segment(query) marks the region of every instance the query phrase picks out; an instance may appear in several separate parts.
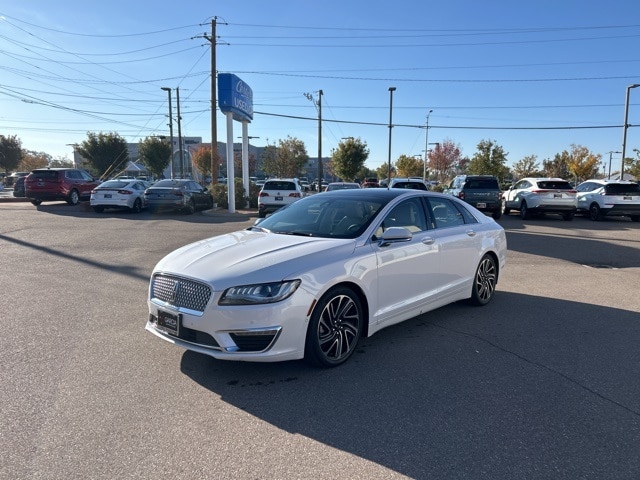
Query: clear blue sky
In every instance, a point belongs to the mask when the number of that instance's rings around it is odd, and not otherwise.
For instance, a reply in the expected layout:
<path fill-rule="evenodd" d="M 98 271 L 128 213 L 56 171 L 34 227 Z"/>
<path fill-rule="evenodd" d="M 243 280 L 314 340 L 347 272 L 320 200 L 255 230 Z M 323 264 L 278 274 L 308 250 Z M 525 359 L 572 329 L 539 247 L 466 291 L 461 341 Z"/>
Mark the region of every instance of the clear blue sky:
<path fill-rule="evenodd" d="M 71 158 L 72 144 L 85 140 L 87 131 L 117 132 L 131 143 L 152 135 L 168 135 L 167 94 L 160 87 L 180 88 L 183 135 L 210 141 L 210 44 L 202 35 L 211 33 L 210 20 L 217 16 L 217 70 L 236 74 L 253 88 L 255 116 L 248 129 L 252 144 L 260 146 L 291 136 L 303 140 L 311 157 L 318 156 L 317 107 L 303 95 L 323 90 L 323 156 L 328 156 L 343 137 L 360 137 L 370 147 L 369 167 L 376 168 L 388 159 L 390 98 L 389 87 L 397 87 L 393 95 L 392 162 L 400 155 L 424 155 L 426 117 L 430 109 L 428 142 L 452 141 L 461 147 L 463 155 L 472 157 L 480 140 L 495 140 L 508 154 L 509 164 L 534 154 L 541 163 L 577 143 L 608 160 L 610 151 L 621 150 L 626 87 L 640 82 L 640 1 L 602 2 L 564 0 L 527 2 L 458 0 L 436 2 L 399 0 L 392 2 L 348 1 L 266 1 L 211 2 L 124 1 L 96 2 L 33 0 L 13 3 L 5 0 L 0 6 L 0 135 L 18 135 L 24 148 Z M 631 91 L 629 124 L 640 125 L 640 88 Z M 628 128 L 627 155 L 640 146 L 640 128 Z M 218 140 L 226 141 L 225 116 L 218 110 Z M 240 123 L 234 123 L 234 138 L 241 135 Z"/>

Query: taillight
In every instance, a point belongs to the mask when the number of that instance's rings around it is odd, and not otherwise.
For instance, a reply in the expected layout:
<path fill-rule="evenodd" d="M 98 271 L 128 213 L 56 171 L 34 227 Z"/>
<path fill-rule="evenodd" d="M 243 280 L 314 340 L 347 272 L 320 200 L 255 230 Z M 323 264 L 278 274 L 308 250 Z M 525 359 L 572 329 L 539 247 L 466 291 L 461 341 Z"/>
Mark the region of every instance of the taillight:
<path fill-rule="evenodd" d="M 498 200 L 502 200 L 503 194 L 504 193 L 500 192 L 498 194 Z"/>
<path fill-rule="evenodd" d="M 117 193 L 120 194 L 125 195 L 129 195 L 133 193 L 132 191 L 128 190 L 118 190 Z"/>
<path fill-rule="evenodd" d="M 270 195 L 267 193 L 262 191 L 259 193 L 259 197 L 267 197 Z"/>
<path fill-rule="evenodd" d="M 465 196 L 464 192 L 462 191 L 458 193 L 458 198 L 461 198 L 459 199 L 464 200 Z"/>
<path fill-rule="evenodd" d="M 289 197 L 294 197 L 299 198 L 301 197 L 300 193 L 296 192 L 294 192 L 289 194 Z"/>

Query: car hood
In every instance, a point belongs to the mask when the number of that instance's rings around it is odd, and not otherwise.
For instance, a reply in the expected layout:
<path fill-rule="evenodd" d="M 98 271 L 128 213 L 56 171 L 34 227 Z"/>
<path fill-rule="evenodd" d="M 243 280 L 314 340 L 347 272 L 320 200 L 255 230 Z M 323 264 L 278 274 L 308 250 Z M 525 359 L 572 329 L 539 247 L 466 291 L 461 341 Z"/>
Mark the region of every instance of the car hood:
<path fill-rule="evenodd" d="M 207 239 L 181 247 L 166 256 L 155 266 L 154 273 L 161 272 L 202 280 L 212 285 L 213 289 L 219 291 L 235 285 L 251 284 L 276 281 L 293 278 L 297 273 L 320 267 L 329 263 L 338 256 L 346 259 L 355 247 L 355 241 L 350 239 L 329 239 L 269 233 L 245 230 Z"/>

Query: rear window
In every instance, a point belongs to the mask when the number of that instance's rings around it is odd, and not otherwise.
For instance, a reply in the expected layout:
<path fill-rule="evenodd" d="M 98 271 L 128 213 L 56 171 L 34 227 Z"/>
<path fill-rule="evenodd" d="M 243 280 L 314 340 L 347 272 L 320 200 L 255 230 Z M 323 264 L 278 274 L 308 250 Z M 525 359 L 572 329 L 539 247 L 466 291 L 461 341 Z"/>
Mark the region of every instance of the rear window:
<path fill-rule="evenodd" d="M 471 179 L 473 180 L 468 180 L 465 184 L 464 188 L 468 189 L 477 190 L 500 190 L 498 183 L 496 179 Z"/>
<path fill-rule="evenodd" d="M 296 190 L 296 186 L 295 183 L 286 181 L 267 181 L 262 188 L 265 190 L 276 190 L 280 191 L 285 190 Z"/>
<path fill-rule="evenodd" d="M 633 194 L 637 195 L 640 194 L 640 185 L 636 184 L 609 184 L 605 186 L 605 190 L 606 194 L 613 195 L 626 195 Z"/>
<path fill-rule="evenodd" d="M 33 179 L 34 178 L 46 180 L 56 180 L 58 177 L 58 171 L 44 170 L 40 170 L 42 171 L 33 171 L 31 174 Z"/>
<path fill-rule="evenodd" d="M 113 180 L 111 181 L 107 181 L 103 183 L 98 187 L 100 188 L 123 188 L 127 186 L 130 182 L 126 181 L 117 180 Z"/>
<path fill-rule="evenodd" d="M 397 182 L 392 185 L 393 189 L 394 188 L 413 189 L 420 190 L 428 190 L 428 189 L 424 183 L 420 182 Z"/>
<path fill-rule="evenodd" d="M 538 183 L 538 187 L 544 189 L 564 189 L 569 190 L 573 189 L 572 185 L 566 181 L 542 181 Z"/>

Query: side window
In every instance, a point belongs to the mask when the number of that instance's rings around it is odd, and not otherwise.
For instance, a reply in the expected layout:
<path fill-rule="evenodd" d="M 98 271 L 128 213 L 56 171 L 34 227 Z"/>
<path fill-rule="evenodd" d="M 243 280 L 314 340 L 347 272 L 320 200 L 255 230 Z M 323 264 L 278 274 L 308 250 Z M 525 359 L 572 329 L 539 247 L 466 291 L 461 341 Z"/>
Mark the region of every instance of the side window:
<path fill-rule="evenodd" d="M 469 222 L 465 220 L 465 216 L 463 212 L 457 208 L 451 200 L 443 198 L 430 198 L 429 202 L 432 214 L 433 223 L 435 228 L 444 228 L 462 225 Z M 471 215 L 467 212 L 468 215 Z"/>
<path fill-rule="evenodd" d="M 68 170 L 67 172 L 66 170 L 65 176 L 70 179 L 77 180 L 82 178 L 79 171 L 74 170 Z"/>
<path fill-rule="evenodd" d="M 415 233 L 427 230 L 427 224 L 424 210 L 419 198 L 413 198 L 404 201 L 394 207 L 387 215 L 375 233 L 375 237 L 380 237 L 385 230 L 392 227 L 401 227 L 405 228 L 411 232 Z"/>
<path fill-rule="evenodd" d="M 83 180 L 88 181 L 93 181 L 93 177 L 90 176 L 87 172 L 81 171 L 77 171 L 77 172 Z"/>

